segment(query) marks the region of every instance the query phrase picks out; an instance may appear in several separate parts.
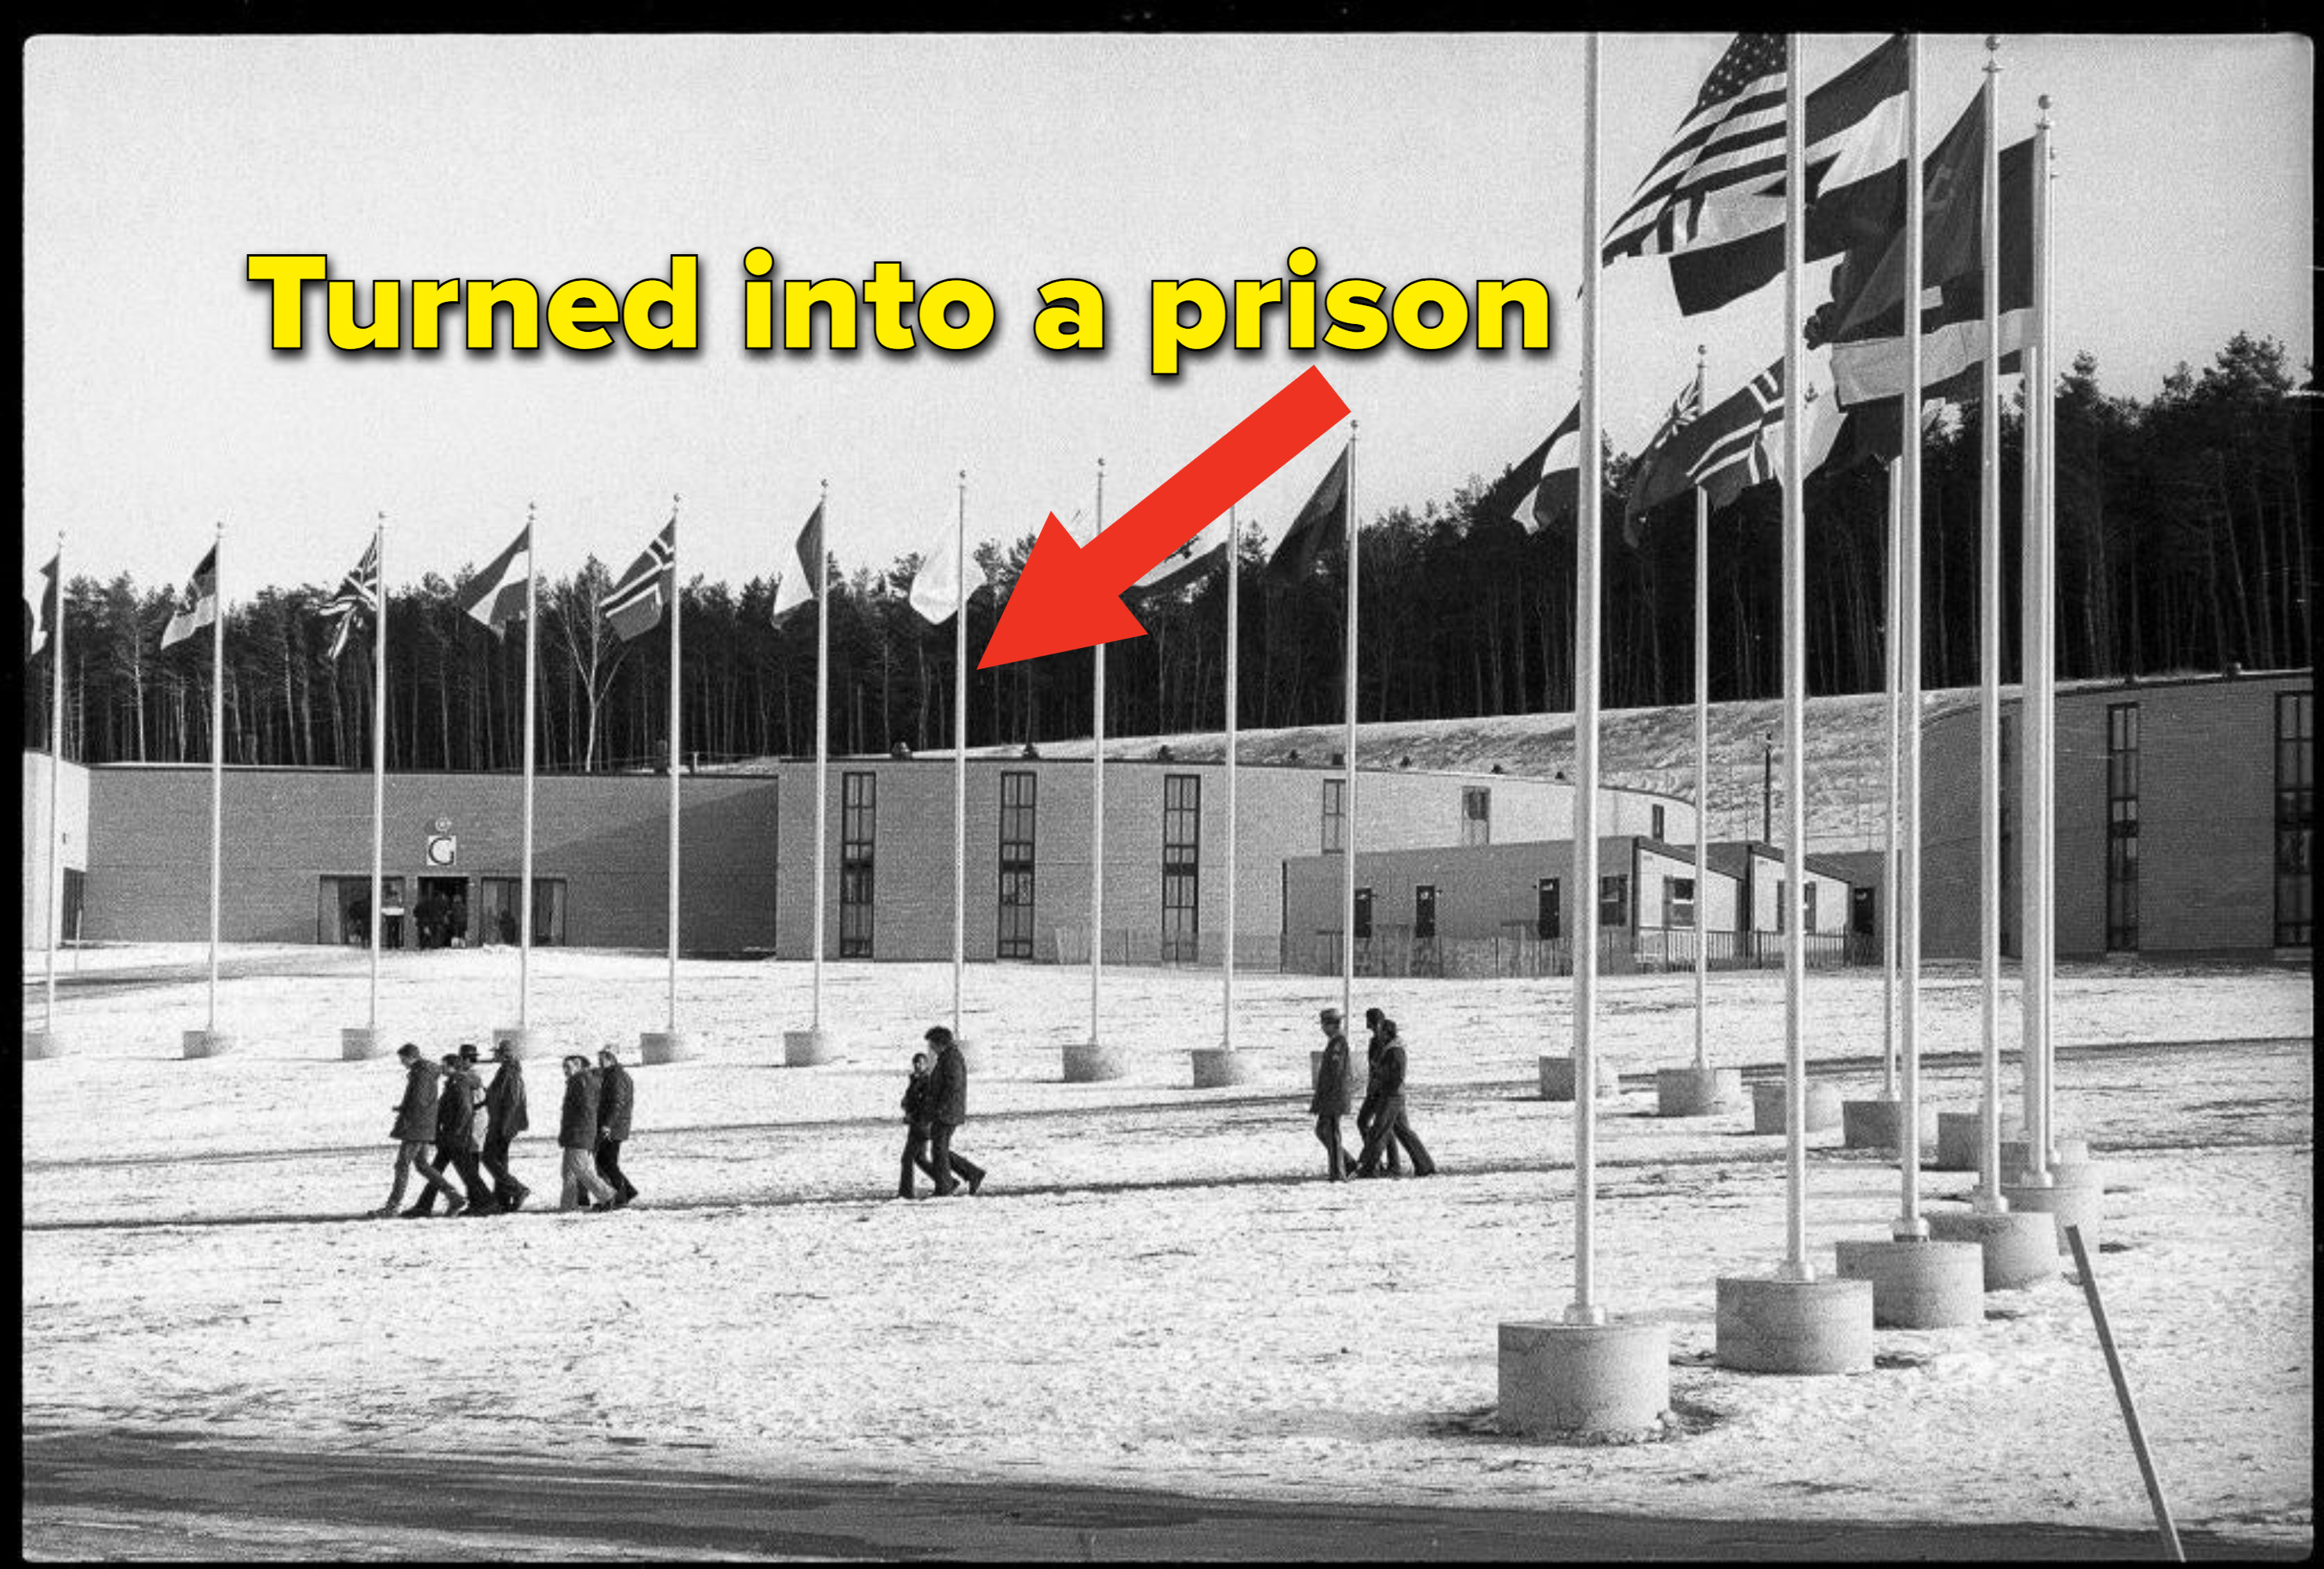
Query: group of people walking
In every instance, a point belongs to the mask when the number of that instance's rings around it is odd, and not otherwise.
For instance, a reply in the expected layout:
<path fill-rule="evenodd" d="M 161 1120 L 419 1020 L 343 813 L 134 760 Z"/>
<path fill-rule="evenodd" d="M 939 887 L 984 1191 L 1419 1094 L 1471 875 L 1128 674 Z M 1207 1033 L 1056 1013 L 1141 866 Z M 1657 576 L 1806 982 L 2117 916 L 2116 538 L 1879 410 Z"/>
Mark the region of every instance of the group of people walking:
<path fill-rule="evenodd" d="M 1365 1020 L 1370 1032 L 1367 1085 L 1356 1116 L 1362 1153 L 1351 1156 L 1342 1144 L 1339 1123 L 1349 1104 L 1350 1047 L 1341 1010 L 1327 1006 L 1318 1017 L 1326 1039 L 1309 1109 L 1316 1119 L 1315 1132 L 1327 1151 L 1327 1177 L 1330 1181 L 1399 1175 L 1397 1150 L 1400 1144 L 1415 1177 L 1433 1176 L 1437 1167 L 1407 1121 L 1404 1092 L 1407 1062 L 1396 1022 L 1377 1007 L 1367 1010 Z"/>
<path fill-rule="evenodd" d="M 433 1215 L 438 1193 L 445 1198 L 447 1217 L 512 1213 L 521 1207 L 532 1191 L 509 1169 L 511 1143 L 530 1126 L 522 1066 L 505 1040 L 493 1048 L 496 1070 L 489 1084 L 482 1080 L 477 1048 L 471 1043 L 431 1064 L 415 1043 L 406 1043 L 396 1052 L 408 1075 L 391 1134 L 399 1149 L 391 1195 L 373 1217 Z M 635 1084 L 613 1046 L 606 1046 L 593 1066 L 585 1054 L 569 1054 L 562 1059 L 566 1081 L 559 1122 L 562 1210 L 622 1208 L 638 1194 L 620 1168 L 621 1149 L 631 1134 Z M 410 1208 L 401 1208 L 410 1179 L 416 1171 L 425 1186 Z"/>

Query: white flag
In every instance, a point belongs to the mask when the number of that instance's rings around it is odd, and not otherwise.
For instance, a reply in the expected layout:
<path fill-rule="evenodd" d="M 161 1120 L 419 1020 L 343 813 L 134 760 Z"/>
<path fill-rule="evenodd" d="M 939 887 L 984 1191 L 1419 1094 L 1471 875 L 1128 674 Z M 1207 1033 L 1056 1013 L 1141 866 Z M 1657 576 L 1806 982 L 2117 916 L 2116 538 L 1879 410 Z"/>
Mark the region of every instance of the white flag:
<path fill-rule="evenodd" d="M 956 524 L 947 522 L 927 552 L 909 588 L 909 603 L 917 614 L 931 623 L 940 623 L 955 614 L 960 599 L 962 571 L 958 555 L 959 531 Z M 979 568 L 971 593 L 990 584 L 989 576 Z"/>

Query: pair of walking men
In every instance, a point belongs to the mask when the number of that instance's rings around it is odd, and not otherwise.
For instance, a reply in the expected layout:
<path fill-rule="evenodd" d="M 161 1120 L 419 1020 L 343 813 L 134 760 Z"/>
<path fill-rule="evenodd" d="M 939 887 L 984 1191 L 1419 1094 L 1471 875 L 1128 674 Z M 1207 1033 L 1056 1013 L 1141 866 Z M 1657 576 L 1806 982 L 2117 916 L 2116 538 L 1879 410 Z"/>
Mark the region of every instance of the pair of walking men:
<path fill-rule="evenodd" d="M 1338 1122 L 1347 1106 L 1349 1046 L 1341 1011 L 1325 1007 L 1318 1018 L 1327 1039 L 1309 1109 L 1316 1118 L 1316 1137 L 1326 1147 L 1328 1180 L 1342 1181 L 1350 1174 L 1364 1178 L 1397 1172 L 1397 1146 L 1401 1143 L 1416 1177 L 1434 1175 L 1435 1163 L 1408 1124 L 1405 1109 L 1406 1055 L 1395 1023 L 1376 1008 L 1367 1010 L 1366 1021 L 1371 1031 L 1367 1088 L 1356 1119 L 1363 1141 L 1361 1156 L 1350 1156 L 1342 1142 Z"/>
<path fill-rule="evenodd" d="M 480 1083 L 475 1047 L 467 1044 L 438 1065 L 427 1062 L 417 1046 L 407 1042 L 396 1054 L 408 1071 L 404 1094 L 398 1104 L 392 1136 L 399 1147 L 391 1198 L 373 1215 L 430 1216 L 439 1190 L 446 1200 L 447 1217 L 514 1212 L 532 1191 L 509 1169 L 511 1143 L 530 1126 L 525 1085 L 513 1048 L 504 1041 L 493 1048 L 498 1069 L 489 1087 Z M 565 1059 L 567 1084 L 558 1138 L 565 1155 L 563 1208 L 577 1207 L 585 1193 L 599 1207 L 621 1207 L 637 1193 L 619 1168 L 620 1149 L 629 1136 L 634 1084 L 612 1048 L 601 1051 L 602 1070 L 590 1068 L 586 1057 L 575 1053 Z M 399 1210 L 410 1177 L 416 1170 L 425 1182 L 420 1197 L 410 1210 Z M 466 1189 L 464 1196 L 446 1177 L 448 1166 Z M 426 1158 L 431 1137 L 437 1158 Z"/>
<path fill-rule="evenodd" d="M 901 1158 L 899 1197 L 916 1199 L 915 1168 L 928 1174 L 938 1197 L 956 1193 L 962 1180 L 972 1196 L 980 1191 L 986 1171 L 951 1149 L 951 1140 L 964 1120 L 967 1072 L 964 1058 L 949 1029 L 941 1026 L 930 1028 L 924 1036 L 932 1052 L 917 1053 L 901 1105 L 908 1125 L 908 1137 Z"/>
<path fill-rule="evenodd" d="M 634 1201 L 637 1192 L 620 1168 L 621 1147 L 630 1138 L 635 1084 L 611 1046 L 599 1050 L 599 1066 L 592 1067 L 586 1054 L 568 1054 L 562 1061 L 567 1079 L 560 1115 L 559 1143 L 562 1153 L 560 1210 L 621 1208 Z"/>

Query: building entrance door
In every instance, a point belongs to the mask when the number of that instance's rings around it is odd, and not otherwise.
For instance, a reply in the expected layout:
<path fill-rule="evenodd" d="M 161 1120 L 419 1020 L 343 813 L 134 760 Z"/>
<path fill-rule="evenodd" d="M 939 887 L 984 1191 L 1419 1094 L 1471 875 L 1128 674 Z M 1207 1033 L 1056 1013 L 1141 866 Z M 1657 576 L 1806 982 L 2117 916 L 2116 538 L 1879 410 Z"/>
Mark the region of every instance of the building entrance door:
<path fill-rule="evenodd" d="M 463 876 L 422 876 L 418 879 L 419 902 L 414 908 L 427 912 L 421 916 L 422 946 L 473 946 L 466 878 Z"/>

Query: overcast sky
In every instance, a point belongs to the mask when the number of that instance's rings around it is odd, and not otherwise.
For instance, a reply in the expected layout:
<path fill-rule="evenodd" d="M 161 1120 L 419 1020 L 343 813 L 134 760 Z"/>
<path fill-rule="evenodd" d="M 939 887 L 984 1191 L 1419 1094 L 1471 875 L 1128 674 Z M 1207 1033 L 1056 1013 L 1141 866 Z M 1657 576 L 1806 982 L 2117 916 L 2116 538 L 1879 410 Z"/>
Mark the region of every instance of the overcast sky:
<path fill-rule="evenodd" d="M 826 478 L 832 547 L 847 568 L 887 563 L 950 522 L 964 466 L 972 537 L 1010 538 L 1091 505 L 1094 459 L 1107 458 L 1107 516 L 1117 515 L 1313 362 L 1360 419 L 1360 508 L 1417 507 L 1519 457 L 1572 403 L 1577 374 L 1582 44 L 1575 36 L 1406 34 L 1320 37 L 33 38 L 24 51 L 25 559 L 45 560 L 61 527 L 74 573 L 180 581 L 224 521 L 228 587 L 337 582 L 387 512 L 392 583 L 484 563 L 539 505 L 540 569 L 561 576 L 593 553 L 619 571 L 682 496 L 685 568 L 733 584 L 774 571 Z M 2177 361 L 2205 363 L 2238 328 L 2282 338 L 2298 362 L 2312 357 L 2312 50 L 2301 39 L 2005 38 L 2000 106 L 2006 140 L 2029 133 L 2039 92 L 2055 99 L 2058 346 L 2096 353 L 2107 391 L 2146 397 Z M 700 256 L 700 351 L 341 353 L 324 346 L 319 299 L 303 354 L 270 351 L 268 291 L 244 280 L 249 253 L 322 251 L 336 279 L 598 279 L 620 289 Z M 1316 281 L 1541 278 L 1559 308 L 1554 352 L 1287 352 L 1273 313 L 1265 352 L 1197 355 L 1171 379 L 1148 373 L 1148 281 L 1278 278 L 1300 245 L 1319 253 Z M 964 276 L 992 291 L 999 324 L 982 352 L 859 350 L 742 351 L 743 253 L 768 246 L 779 278 L 866 279 L 886 259 L 921 285 Z M 1707 318 L 1680 318 L 1661 263 L 1626 260 L 1606 275 L 1605 421 L 1616 445 L 1636 450 L 1707 343 L 1713 400 L 1780 353 L 1780 285 Z M 1728 40 L 1704 34 L 1609 38 L 1604 49 L 1604 197 L 1609 221 L 1664 146 Z M 1108 302 L 1106 353 L 1054 355 L 1033 342 L 1040 284 L 1065 276 L 1097 282 Z M 1965 36 L 1926 42 L 1924 134 L 1932 145 L 1978 87 L 1985 50 Z M 1250 498 L 1245 514 L 1279 531 L 1337 450 L 1328 437 Z M 1812 84 L 1879 42 L 1865 34 L 1807 42 Z"/>

